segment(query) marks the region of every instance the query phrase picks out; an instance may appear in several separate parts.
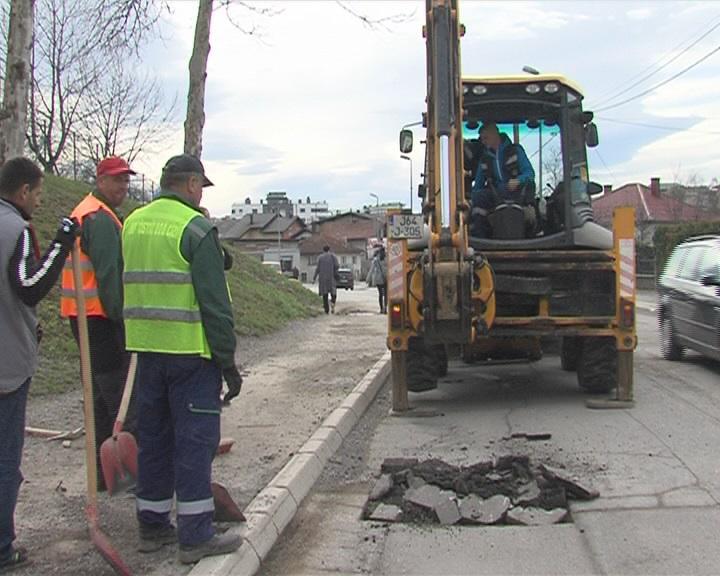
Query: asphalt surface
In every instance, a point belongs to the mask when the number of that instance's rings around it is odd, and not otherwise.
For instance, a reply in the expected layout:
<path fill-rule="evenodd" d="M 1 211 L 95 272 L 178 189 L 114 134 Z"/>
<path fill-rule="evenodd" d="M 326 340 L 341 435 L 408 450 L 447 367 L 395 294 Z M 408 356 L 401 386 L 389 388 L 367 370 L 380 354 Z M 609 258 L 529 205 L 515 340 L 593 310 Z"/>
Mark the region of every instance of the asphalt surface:
<path fill-rule="evenodd" d="M 635 408 L 620 410 L 589 410 L 572 374 L 560 370 L 558 357 L 547 357 L 537 363 L 472 368 L 454 361 L 437 391 L 410 395 L 412 409 L 406 417 L 390 416 L 388 385 L 380 391 L 375 402 L 326 467 L 323 474 L 259 569 L 264 576 L 284 574 L 660 574 L 715 574 L 720 560 L 715 534 L 720 514 L 720 461 L 715 448 L 720 440 L 720 365 L 692 354 L 678 364 L 660 359 L 653 291 L 638 294 L 639 347 L 635 355 Z M 572 522 L 546 527 L 431 527 L 361 521 L 360 513 L 383 460 L 390 457 L 440 458 L 450 463 L 466 465 L 507 454 L 522 454 L 562 469 L 599 489 L 599 499 L 571 504 Z M 536 442 L 511 437 L 518 432 L 551 433 L 550 440 Z"/>

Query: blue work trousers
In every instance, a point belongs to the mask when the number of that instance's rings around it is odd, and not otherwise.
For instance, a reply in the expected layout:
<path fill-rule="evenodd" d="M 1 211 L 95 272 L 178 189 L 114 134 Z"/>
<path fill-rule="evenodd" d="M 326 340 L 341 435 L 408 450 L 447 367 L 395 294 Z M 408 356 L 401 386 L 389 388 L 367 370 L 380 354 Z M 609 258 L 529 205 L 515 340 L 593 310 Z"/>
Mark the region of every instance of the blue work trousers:
<path fill-rule="evenodd" d="M 23 477 L 20 469 L 24 439 L 24 434 L 27 398 L 30 385 L 30 378 L 12 393 L 0 395 L 0 559 L 6 559 L 12 551 L 12 544 L 15 538 L 14 514 L 19 490 Z"/>
<path fill-rule="evenodd" d="M 221 371 L 217 363 L 195 356 L 140 352 L 138 356 L 137 375 L 137 432 L 138 449 L 137 515 L 139 522 L 149 528 L 169 525 L 174 493 L 177 501 L 177 520 L 178 540 L 181 545 L 197 545 L 209 540 L 214 534 L 213 520 L 214 506 L 210 483 L 212 462 L 220 441 Z"/>

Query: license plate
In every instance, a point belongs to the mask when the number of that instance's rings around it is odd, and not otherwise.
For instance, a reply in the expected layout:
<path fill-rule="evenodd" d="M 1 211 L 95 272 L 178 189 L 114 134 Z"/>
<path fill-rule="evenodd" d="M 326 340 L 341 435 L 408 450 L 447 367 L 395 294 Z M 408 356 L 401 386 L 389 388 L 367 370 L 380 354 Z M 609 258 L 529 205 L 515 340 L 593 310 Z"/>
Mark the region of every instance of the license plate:
<path fill-rule="evenodd" d="M 389 224 L 388 235 L 390 239 L 421 239 L 423 235 L 423 216 L 418 214 L 396 214 L 392 216 Z"/>

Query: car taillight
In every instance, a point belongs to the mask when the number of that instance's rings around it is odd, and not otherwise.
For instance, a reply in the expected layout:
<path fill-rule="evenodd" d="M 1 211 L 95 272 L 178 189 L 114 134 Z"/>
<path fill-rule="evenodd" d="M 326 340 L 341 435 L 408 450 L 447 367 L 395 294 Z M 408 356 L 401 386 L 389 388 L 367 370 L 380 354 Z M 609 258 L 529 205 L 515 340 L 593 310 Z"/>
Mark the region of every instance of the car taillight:
<path fill-rule="evenodd" d="M 632 328 L 635 323 L 635 306 L 634 302 L 624 299 L 620 299 L 620 323 L 621 327 L 626 328 Z"/>
<path fill-rule="evenodd" d="M 390 325 L 391 329 L 400 329 L 402 326 L 402 316 L 403 318 L 402 309 L 402 302 L 396 302 L 390 304 Z"/>

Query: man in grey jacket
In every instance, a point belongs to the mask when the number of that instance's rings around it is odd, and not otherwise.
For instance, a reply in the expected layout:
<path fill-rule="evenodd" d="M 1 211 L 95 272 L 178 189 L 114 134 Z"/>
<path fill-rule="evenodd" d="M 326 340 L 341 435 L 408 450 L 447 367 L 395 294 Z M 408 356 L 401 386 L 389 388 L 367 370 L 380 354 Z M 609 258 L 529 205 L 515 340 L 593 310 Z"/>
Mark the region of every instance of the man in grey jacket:
<path fill-rule="evenodd" d="M 337 258 L 330 250 L 329 244 L 323 247 L 323 253 L 318 258 L 313 280 L 314 281 L 319 278 L 318 288 L 323 300 L 324 313 L 328 314 L 330 311 L 335 312 L 335 306 L 337 298 L 336 281 L 339 265 Z M 330 304 L 328 301 L 330 297 Z"/>
<path fill-rule="evenodd" d="M 23 479 L 20 469 L 24 437 L 26 404 L 30 382 L 36 368 L 40 333 L 35 307 L 48 293 L 58 279 L 67 256 L 74 242 L 77 226 L 74 221 L 64 218 L 53 242 L 42 257 L 30 219 L 39 202 L 43 184 L 43 172 L 31 161 L 20 156 L 9 160 L 0 168 L 0 341 L 2 345 L 0 349 L 0 573 L 24 563 L 27 559 L 26 549 L 15 546 L 14 512 L 20 485 Z"/>

